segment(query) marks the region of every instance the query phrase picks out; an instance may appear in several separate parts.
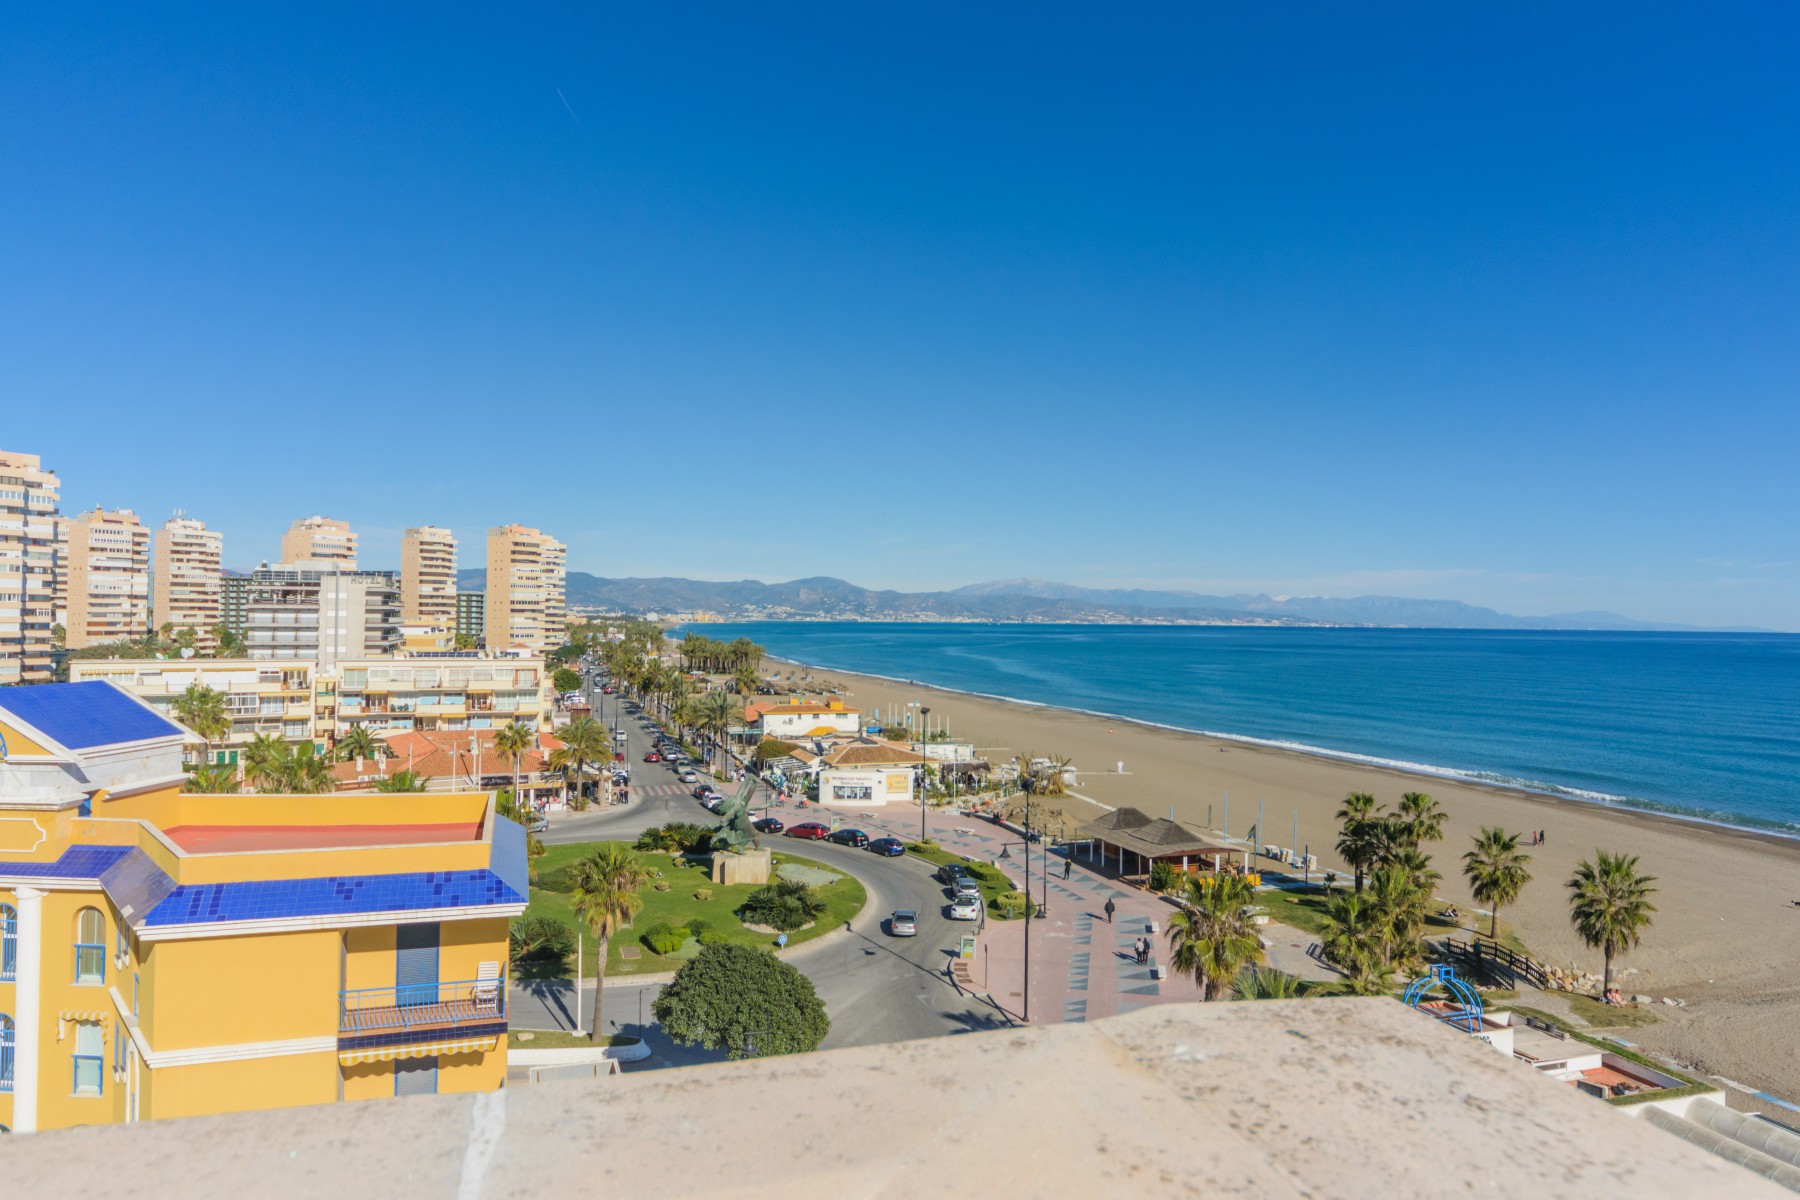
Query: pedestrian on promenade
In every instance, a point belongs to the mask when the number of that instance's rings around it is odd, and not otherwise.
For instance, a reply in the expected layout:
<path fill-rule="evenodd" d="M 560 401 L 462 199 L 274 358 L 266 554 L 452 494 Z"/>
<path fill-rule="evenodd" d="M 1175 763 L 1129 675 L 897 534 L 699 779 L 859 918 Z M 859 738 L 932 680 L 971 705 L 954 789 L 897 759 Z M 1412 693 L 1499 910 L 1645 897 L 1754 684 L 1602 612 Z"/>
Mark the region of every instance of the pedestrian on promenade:
<path fill-rule="evenodd" d="M 1072 855 L 1065 859 L 1065 864 L 1062 878 L 1066 881 L 1070 879 L 1072 867 Z"/>
<path fill-rule="evenodd" d="M 1109 925 L 1113 923 L 1113 919 L 1116 907 L 1113 899 L 1108 898 L 1104 906 L 1103 910 Z"/>

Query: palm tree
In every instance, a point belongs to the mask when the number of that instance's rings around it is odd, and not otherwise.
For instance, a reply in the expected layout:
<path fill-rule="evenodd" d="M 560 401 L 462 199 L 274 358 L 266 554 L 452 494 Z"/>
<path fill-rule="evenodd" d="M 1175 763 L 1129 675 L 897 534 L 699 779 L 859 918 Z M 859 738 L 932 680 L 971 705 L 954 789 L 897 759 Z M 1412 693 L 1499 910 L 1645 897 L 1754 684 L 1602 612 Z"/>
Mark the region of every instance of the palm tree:
<path fill-rule="evenodd" d="M 1206 879 L 1190 876 L 1185 882 L 1181 907 L 1170 917 L 1168 935 L 1172 970 L 1192 976 L 1200 988 L 1203 1002 L 1230 987 L 1242 968 L 1264 961 L 1264 949 L 1245 910 L 1253 904 L 1254 892 L 1247 879 L 1239 876 L 1220 876 Z"/>
<path fill-rule="evenodd" d="M 1636 947 L 1657 909 L 1647 898 L 1659 889 L 1650 886 L 1656 878 L 1638 873 L 1638 857 L 1596 850 L 1596 859 L 1582 861 L 1567 884 L 1571 894 L 1571 921 L 1578 934 L 1590 947 L 1600 949 L 1604 957 L 1604 987 L 1610 991 L 1613 956 L 1618 952 Z"/>
<path fill-rule="evenodd" d="M 596 1044 L 601 1041 L 602 996 L 610 937 L 619 929 L 628 924 L 641 908 L 643 901 L 639 891 L 648 879 L 648 874 L 635 854 L 620 843 L 604 843 L 589 857 L 576 863 L 570 870 L 572 907 L 578 919 L 587 925 L 597 940 L 597 973 L 589 1036 Z"/>
<path fill-rule="evenodd" d="M 733 681 L 740 696 L 748 697 L 754 694 L 760 681 L 760 674 L 755 664 L 747 661 L 737 666 L 733 673 Z"/>
<path fill-rule="evenodd" d="M 1381 962 L 1397 967 L 1408 967 L 1423 957 L 1422 934 L 1431 903 L 1431 889 L 1403 865 L 1383 865 L 1372 872 L 1366 897 L 1373 909 L 1373 926 L 1379 934 Z"/>
<path fill-rule="evenodd" d="M 1441 841 L 1447 816 L 1440 804 L 1427 794 L 1415 791 L 1403 794 L 1394 818 L 1404 831 L 1405 838 L 1415 848 L 1425 842 Z"/>
<path fill-rule="evenodd" d="M 284 791 L 294 794 L 318 794 L 332 791 L 336 785 L 326 757 L 318 752 L 312 742 L 304 742 L 291 749 L 281 773 L 281 784 Z"/>
<path fill-rule="evenodd" d="M 1299 998 L 1306 995 L 1309 989 L 1308 984 L 1297 976 L 1272 968 L 1264 966 L 1252 968 L 1241 975 L 1233 982 L 1231 990 L 1233 1000 L 1275 1000 Z"/>
<path fill-rule="evenodd" d="M 1349 973 L 1360 960 L 1380 958 L 1381 936 L 1376 907 L 1371 899 L 1353 891 L 1338 896 L 1328 905 L 1322 941 L 1322 950 L 1326 960 Z"/>
<path fill-rule="evenodd" d="M 494 738 L 495 751 L 514 760 L 514 797 L 522 797 L 520 781 L 523 754 L 537 747 L 537 732 L 522 722 L 514 721 L 498 730 Z M 524 804 L 522 798 L 518 802 Z"/>
<path fill-rule="evenodd" d="M 565 782 L 573 775 L 575 795 L 583 795 L 586 767 L 591 763 L 602 760 L 610 751 L 611 743 L 604 728 L 590 717 L 577 717 L 561 730 L 558 736 L 563 743 L 561 748 L 553 752 L 551 762 L 552 768 L 564 771 Z"/>
<path fill-rule="evenodd" d="M 206 745 L 207 759 L 211 763 L 213 743 L 231 732 L 231 723 L 226 711 L 224 694 L 195 682 L 189 685 L 176 700 L 173 707 L 176 717 L 184 726 L 203 739 Z"/>
<path fill-rule="evenodd" d="M 426 782 L 410 769 L 402 769 L 376 782 L 374 786 L 377 792 L 388 793 L 423 793 L 426 789 Z"/>
<path fill-rule="evenodd" d="M 1363 888 L 1365 871 L 1375 865 L 1379 858 L 1381 828 L 1384 818 L 1373 794 L 1353 792 L 1348 794 L 1336 815 L 1341 824 L 1341 831 L 1336 847 L 1339 854 L 1354 871 L 1356 892 L 1360 893 Z"/>
<path fill-rule="evenodd" d="M 1532 857 L 1519 852 L 1519 835 L 1506 833 L 1500 826 L 1483 828 L 1474 839 L 1474 848 L 1463 855 L 1464 873 L 1476 901 L 1490 907 L 1492 917 L 1489 938 L 1497 941 L 1498 912 L 1501 907 L 1516 901 L 1524 886 L 1533 879 L 1527 867 Z"/>
<path fill-rule="evenodd" d="M 289 748 L 281 739 L 269 734 L 257 734 L 245 747 L 240 757 L 245 774 L 252 785 L 261 790 L 272 790 L 279 787 L 283 778 L 283 770 L 290 756 Z"/>
<path fill-rule="evenodd" d="M 336 748 L 339 761 L 374 758 L 382 754 L 386 748 L 386 743 L 377 738 L 366 726 L 353 725 L 338 737 Z"/>
<path fill-rule="evenodd" d="M 201 794 L 227 794 L 239 792 L 239 787 L 236 770 L 229 766 L 213 765 L 197 767 L 191 771 L 182 791 L 190 793 Z"/>
<path fill-rule="evenodd" d="M 699 719 L 700 727 L 706 731 L 716 746 L 724 750 L 730 727 L 742 722 L 742 703 L 723 691 L 707 692 L 697 701 L 695 714 Z"/>

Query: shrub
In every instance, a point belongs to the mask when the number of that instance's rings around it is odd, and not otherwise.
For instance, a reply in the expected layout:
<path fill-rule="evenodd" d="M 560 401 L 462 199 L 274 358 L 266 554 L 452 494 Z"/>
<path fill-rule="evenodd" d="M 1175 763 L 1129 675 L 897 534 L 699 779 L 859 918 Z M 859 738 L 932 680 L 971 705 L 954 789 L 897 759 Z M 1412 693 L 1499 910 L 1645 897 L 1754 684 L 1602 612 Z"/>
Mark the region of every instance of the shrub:
<path fill-rule="evenodd" d="M 529 962 L 559 962 L 575 952 L 575 931 L 570 925 L 553 917 L 542 915 L 523 915 L 513 920 L 509 928 L 509 956 L 514 963 Z"/>
<path fill-rule="evenodd" d="M 665 880 L 657 880 L 654 885 L 654 890 L 665 893 L 671 891 L 672 885 Z"/>
<path fill-rule="evenodd" d="M 1177 886 L 1177 872 L 1171 864 L 1159 860 L 1152 863 L 1149 879 L 1150 890 L 1157 893 L 1168 892 Z"/>
<path fill-rule="evenodd" d="M 933 839 L 928 839 L 921 841 L 908 842 L 906 847 L 910 852 L 919 853 L 933 853 L 939 850 L 939 844 Z"/>
<path fill-rule="evenodd" d="M 829 1017 L 809 978 L 764 950 L 741 946 L 715 945 L 704 947 L 694 959 L 684 965 L 653 1003 L 653 1013 L 665 1032 L 678 1043 L 725 1051 L 728 1057 L 806 1052 L 817 1048 L 830 1030 Z"/>
<path fill-rule="evenodd" d="M 771 738 L 765 738 L 756 748 L 752 756 L 753 763 L 759 767 L 766 762 L 787 756 L 796 748 L 795 744 Z"/>
<path fill-rule="evenodd" d="M 706 946 L 726 944 L 729 940 L 723 932 L 709 928 L 702 932 L 697 932 L 695 936 L 700 946 Z"/>
<path fill-rule="evenodd" d="M 698 888 L 694 893 L 694 898 L 698 901 L 708 901 L 712 898 L 713 892 L 711 888 Z"/>
<path fill-rule="evenodd" d="M 667 955 L 679 950 L 689 933 L 686 929 L 673 928 L 666 923 L 659 923 L 646 930 L 641 939 L 650 950 L 659 955 Z"/>
<path fill-rule="evenodd" d="M 741 919 L 783 932 L 796 931 L 817 918 L 826 909 L 826 903 L 816 889 L 795 880 L 777 879 L 759 888 L 749 896 L 740 910 Z"/>
<path fill-rule="evenodd" d="M 995 899 L 995 903 L 1006 916 L 1010 918 L 1018 915 L 1023 912 L 1027 899 L 1023 892 L 1017 891 L 1011 891 L 999 894 Z"/>
<path fill-rule="evenodd" d="M 711 923 L 703 919 L 697 918 L 688 922 L 687 928 L 692 936 L 699 938 L 711 928 Z"/>

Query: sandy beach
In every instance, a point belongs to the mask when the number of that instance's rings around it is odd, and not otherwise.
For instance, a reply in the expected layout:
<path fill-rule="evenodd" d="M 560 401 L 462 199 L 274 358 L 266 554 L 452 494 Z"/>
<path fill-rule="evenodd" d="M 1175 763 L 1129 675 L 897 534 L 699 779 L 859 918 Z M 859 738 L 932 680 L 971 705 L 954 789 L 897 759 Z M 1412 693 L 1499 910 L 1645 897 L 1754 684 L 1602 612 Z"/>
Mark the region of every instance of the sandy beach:
<path fill-rule="evenodd" d="M 1800 842 L 1591 804 L 1244 744 L 1062 710 L 981 698 L 834 671 L 811 670 L 812 687 L 826 680 L 843 688 L 867 713 L 921 700 L 958 740 L 973 741 L 985 758 L 1001 764 L 1022 751 L 1071 757 L 1080 774 L 1069 816 L 1083 821 L 1101 810 L 1090 805 L 1131 806 L 1204 828 L 1219 828 L 1229 794 L 1230 834 L 1247 836 L 1261 806 L 1268 841 L 1285 846 L 1296 839 L 1336 870 L 1334 812 L 1347 791 L 1368 791 L 1391 808 L 1405 791 L 1427 791 L 1448 813 L 1445 842 L 1428 847 L 1444 877 L 1439 895 L 1461 905 L 1473 904 L 1460 872 L 1462 855 L 1479 826 L 1498 824 L 1511 831 L 1546 830 L 1546 844 L 1530 849 L 1534 879 L 1518 903 L 1501 914 L 1543 963 L 1600 971 L 1601 955 L 1579 942 L 1568 922 L 1565 884 L 1578 862 L 1598 848 L 1637 854 L 1645 871 L 1658 877 L 1657 918 L 1640 949 L 1615 960 L 1623 991 L 1687 1000 L 1688 1008 L 1656 1006 L 1659 1021 L 1627 1034 L 1638 1046 L 1800 1102 L 1800 906 Z"/>

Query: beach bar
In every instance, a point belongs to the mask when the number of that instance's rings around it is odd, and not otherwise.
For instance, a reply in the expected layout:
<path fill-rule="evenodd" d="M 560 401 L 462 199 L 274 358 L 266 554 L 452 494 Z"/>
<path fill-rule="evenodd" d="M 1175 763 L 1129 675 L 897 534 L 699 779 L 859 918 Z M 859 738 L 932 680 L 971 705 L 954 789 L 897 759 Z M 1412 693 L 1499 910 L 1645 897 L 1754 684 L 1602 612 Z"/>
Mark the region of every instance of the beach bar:
<path fill-rule="evenodd" d="M 1183 873 L 1215 872 L 1232 865 L 1233 856 L 1239 856 L 1238 866 L 1249 867 L 1249 848 L 1237 847 L 1206 837 L 1178 822 L 1164 818 L 1152 818 L 1138 809 L 1126 807 L 1114 810 L 1080 828 L 1077 838 L 1086 843 L 1086 858 L 1103 867 L 1112 866 L 1120 876 L 1148 875 L 1152 863 L 1160 861 Z"/>

